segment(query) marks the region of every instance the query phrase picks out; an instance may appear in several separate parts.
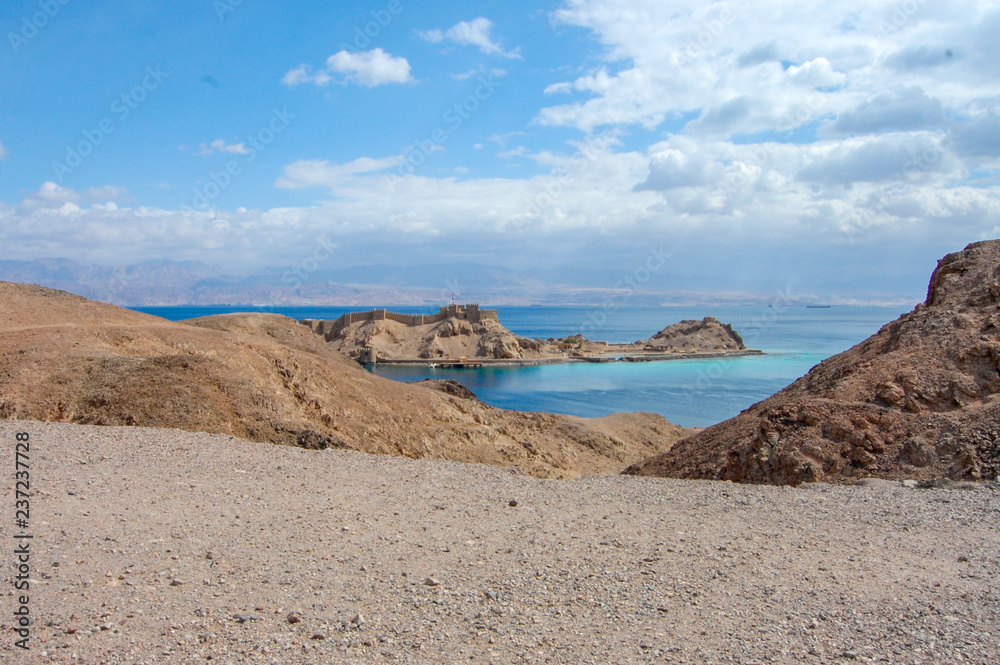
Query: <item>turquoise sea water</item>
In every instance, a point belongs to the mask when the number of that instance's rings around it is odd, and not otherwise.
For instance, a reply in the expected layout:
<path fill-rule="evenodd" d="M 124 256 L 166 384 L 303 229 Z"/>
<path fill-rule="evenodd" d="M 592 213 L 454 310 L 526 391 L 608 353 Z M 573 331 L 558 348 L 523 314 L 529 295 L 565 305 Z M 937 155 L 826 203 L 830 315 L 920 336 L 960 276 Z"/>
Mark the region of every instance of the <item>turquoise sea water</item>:
<path fill-rule="evenodd" d="M 850 348 L 911 308 L 842 306 L 819 309 L 776 304 L 772 306 L 624 307 L 605 312 L 598 307 L 500 307 L 500 322 L 519 335 L 539 338 L 562 337 L 584 331 L 588 338 L 620 343 L 646 339 L 673 322 L 712 316 L 731 324 L 744 336 L 748 347 L 762 349 L 767 355 L 725 359 L 679 360 L 661 362 L 592 364 L 578 363 L 525 367 L 452 369 L 399 366 L 376 366 L 373 373 L 398 381 L 415 381 L 427 378 L 455 379 L 474 391 L 480 399 L 496 406 L 522 410 L 545 411 L 584 416 L 598 416 L 620 411 L 649 411 L 661 414 L 674 423 L 685 426 L 707 426 L 730 417 L 788 385 L 825 358 Z M 174 320 L 238 311 L 269 311 L 297 318 L 329 319 L 361 308 L 295 307 L 243 307 L 146 307 L 134 309 Z M 409 313 L 432 313 L 429 307 L 398 307 L 391 310 Z"/>

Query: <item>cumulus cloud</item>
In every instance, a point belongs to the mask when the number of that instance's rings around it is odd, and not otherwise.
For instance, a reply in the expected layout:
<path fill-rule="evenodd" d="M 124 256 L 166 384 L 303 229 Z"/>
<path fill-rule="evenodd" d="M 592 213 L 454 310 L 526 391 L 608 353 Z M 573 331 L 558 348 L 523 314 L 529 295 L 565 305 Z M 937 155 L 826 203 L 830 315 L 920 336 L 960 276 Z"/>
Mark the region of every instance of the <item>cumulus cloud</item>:
<path fill-rule="evenodd" d="M 520 50 L 506 51 L 491 38 L 493 23 L 488 19 L 481 16 L 470 21 L 463 21 L 453 26 L 446 31 L 438 29 L 423 31 L 419 33 L 422 38 L 431 43 L 440 43 L 447 40 L 460 45 L 468 45 L 478 47 L 482 53 L 493 55 L 498 55 L 503 57 L 521 59 Z"/>
<path fill-rule="evenodd" d="M 752 116 L 757 115 L 764 110 L 763 104 L 756 98 L 748 95 L 744 95 L 728 100 L 717 107 L 707 108 L 698 119 L 688 123 L 687 128 L 691 131 L 697 133 L 716 133 L 727 135 L 749 127 L 749 121 Z"/>
<path fill-rule="evenodd" d="M 676 266 L 677 277 L 690 281 L 725 270 L 759 269 L 766 253 L 781 246 L 783 271 L 813 272 L 820 284 L 829 279 L 823 264 L 841 248 L 862 293 L 883 264 L 878 259 L 888 246 L 906 245 L 917 233 L 926 239 L 947 231 L 934 247 L 952 247 L 956 237 L 971 240 L 995 235 L 1000 208 L 1000 187 L 940 186 L 952 158 L 940 144 L 942 167 L 897 183 L 884 180 L 888 165 L 863 171 L 864 158 L 891 149 L 874 136 L 810 145 L 772 143 L 753 145 L 673 136 L 643 152 L 627 151 L 611 136 L 580 143 L 576 152 L 535 154 L 536 162 L 549 166 L 545 173 L 522 179 L 395 176 L 400 156 L 364 157 L 344 163 L 305 159 L 287 165 L 276 186 L 290 189 L 322 188 L 327 199 L 308 206 L 254 210 L 183 211 L 127 205 L 120 189 L 108 188 L 79 192 L 48 183 L 13 208 L 0 205 L 0 230 L 25 258 L 60 256 L 87 261 L 134 261 L 167 256 L 248 267 L 294 264 L 311 253 L 319 236 L 338 246 L 343 258 L 409 255 L 504 263 L 511 257 L 528 265 L 550 265 L 559 258 L 591 264 L 612 254 L 625 265 L 645 258 L 651 245 L 698 259 Z M 818 170 L 824 162 L 848 163 L 857 178 L 850 187 Z M 817 245 L 824 248 L 822 258 L 808 252 Z M 915 279 L 924 280 L 927 266 L 921 265 Z M 911 144 L 912 149 L 935 145 Z"/>
<path fill-rule="evenodd" d="M 229 144 L 220 139 L 213 141 L 209 144 L 202 143 L 199 147 L 198 153 L 202 155 L 209 156 L 217 152 L 242 155 L 249 154 L 249 149 L 243 143 Z"/>
<path fill-rule="evenodd" d="M 926 134 L 891 134 L 862 139 L 853 139 L 832 144 L 815 146 L 807 151 L 804 165 L 796 175 L 802 181 L 841 185 L 848 185 L 858 182 L 904 182 L 914 179 L 926 179 L 930 176 L 944 174 L 957 178 L 961 176 L 960 165 L 950 154 L 939 136 Z"/>
<path fill-rule="evenodd" d="M 574 127 L 587 132 L 606 125 L 633 124 L 654 129 L 668 119 L 719 109 L 730 100 L 755 97 L 767 110 L 772 129 L 781 129 L 781 120 L 796 112 L 810 94 L 822 90 L 825 102 L 796 125 L 814 123 L 828 115 L 847 110 L 893 86 L 920 87 L 929 98 L 939 100 L 946 112 L 982 95 L 989 85 L 990 58 L 1000 57 L 1000 45 L 988 30 L 1000 27 L 1000 8 L 989 2 L 961 13 L 928 3 L 920 3 L 916 15 L 906 15 L 898 27 L 890 23 L 899 3 L 852 0 L 819 6 L 786 3 L 729 1 L 708 4 L 692 0 L 664 3 L 659 0 L 573 0 L 551 14 L 555 23 L 583 28 L 605 47 L 601 61 L 574 79 L 549 83 L 548 92 L 574 93 L 579 99 L 541 109 L 536 119 L 541 125 Z M 747 113 L 719 125 L 734 135 L 761 131 L 759 114 Z"/>
<path fill-rule="evenodd" d="M 787 71 L 788 75 L 796 85 L 817 88 L 830 88 L 844 84 L 847 79 L 843 73 L 835 71 L 827 58 L 819 57 L 797 66 L 790 66 Z"/>
<path fill-rule="evenodd" d="M 919 15 L 907 15 L 883 30 L 899 3 L 851 0 L 833 5 L 791 5 L 772 1 L 701 3 L 690 0 L 571 0 L 553 14 L 554 22 L 586 29 L 605 47 L 602 57 L 574 78 L 549 83 L 544 92 L 572 96 L 567 102 L 542 108 L 534 120 L 541 126 L 574 127 L 586 133 L 631 125 L 662 131 L 666 122 L 682 128 L 649 148 L 646 174 L 633 185 L 634 193 L 657 193 L 661 202 L 647 211 L 683 220 L 687 229 L 703 229 L 722 224 L 807 246 L 810 234 L 909 238 L 912 243 L 940 236 L 934 224 L 950 225 L 954 237 L 973 239 L 999 234 L 1000 227 L 987 221 L 1000 204 L 991 200 L 1000 165 L 1000 121 L 989 59 L 1000 55 L 1000 44 L 985 26 L 1000 28 L 1000 10 L 991 3 L 960 13 L 920 2 Z"/>
<path fill-rule="evenodd" d="M 334 75 L 339 74 L 344 82 L 351 82 L 371 88 L 390 83 L 407 83 L 413 81 L 410 65 L 406 58 L 393 56 L 379 47 L 369 51 L 353 52 L 342 50 L 330 56 L 326 62 L 326 70 L 315 72 L 309 65 L 303 64 L 296 67 L 286 73 L 282 80 L 282 84 L 292 87 L 309 83 L 322 87 L 335 80 Z"/>
<path fill-rule="evenodd" d="M 43 210 L 54 210 L 71 211 L 80 209 L 80 205 L 90 203 L 102 201 L 113 201 L 124 196 L 126 192 L 123 188 L 110 186 L 94 188 L 83 191 L 77 191 L 63 187 L 54 182 L 45 181 L 38 190 L 28 195 L 18 206 L 18 211 L 23 214 Z"/>
<path fill-rule="evenodd" d="M 668 214 L 683 215 L 689 220 L 728 219 L 744 228 L 753 219 L 762 237 L 780 232 L 790 241 L 807 243 L 815 223 L 827 232 L 870 230 L 876 217 L 879 226 L 903 238 L 920 219 L 968 218 L 968 210 L 978 210 L 976 238 L 991 233 L 986 211 L 999 207 L 987 202 L 997 188 L 974 188 L 962 185 L 963 163 L 949 142 L 932 133 L 911 134 L 901 133 L 805 144 L 777 143 L 735 144 L 725 140 L 695 140 L 677 135 L 651 147 L 648 174 L 635 190 L 659 192 Z"/>
<path fill-rule="evenodd" d="M 390 83 L 404 83 L 412 81 L 409 62 L 404 58 L 391 56 L 380 48 L 376 48 L 370 51 L 355 53 L 347 51 L 341 51 L 331 56 L 326 63 L 330 70 L 346 75 L 347 80 L 356 82 L 367 87 L 375 87 L 379 85 Z"/>
<path fill-rule="evenodd" d="M 841 136 L 889 131 L 901 131 L 939 128 L 947 125 L 947 119 L 943 105 L 940 100 L 930 97 L 918 86 L 895 85 L 862 102 L 855 107 L 841 112 L 835 120 L 822 127 L 821 132 L 829 136 Z"/>
<path fill-rule="evenodd" d="M 972 120 L 955 123 L 951 131 L 950 137 L 951 143 L 957 153 L 965 157 L 1000 158 L 1000 106 L 992 112 L 983 114 Z"/>
<path fill-rule="evenodd" d="M 749 67 L 754 66 L 768 62 L 777 62 L 781 60 L 781 51 L 778 44 L 774 40 L 754 45 L 746 51 L 739 55 L 736 61 L 737 66 L 742 67 Z"/>
<path fill-rule="evenodd" d="M 888 54 L 885 60 L 885 64 L 895 70 L 905 70 L 926 69 L 940 67 L 955 62 L 957 56 L 953 48 L 941 46 L 935 47 L 924 45 L 910 45 Z"/>
<path fill-rule="evenodd" d="M 652 154 L 649 167 L 649 174 L 645 181 L 636 186 L 637 191 L 649 190 L 662 191 L 686 187 L 702 187 L 721 181 L 724 169 L 723 164 L 705 151 L 700 150 L 694 142 L 678 136 L 671 144 Z"/>

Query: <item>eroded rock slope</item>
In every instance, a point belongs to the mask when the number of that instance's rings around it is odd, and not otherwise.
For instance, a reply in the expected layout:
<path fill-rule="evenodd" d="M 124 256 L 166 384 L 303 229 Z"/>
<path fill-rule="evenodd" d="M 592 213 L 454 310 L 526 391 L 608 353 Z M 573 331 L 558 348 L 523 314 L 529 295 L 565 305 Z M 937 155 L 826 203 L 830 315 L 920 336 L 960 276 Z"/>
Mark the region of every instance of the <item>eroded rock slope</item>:
<path fill-rule="evenodd" d="M 931 278 L 926 301 L 850 350 L 826 360 L 790 386 L 735 417 L 681 441 L 665 453 L 628 468 L 625 473 L 690 478 L 709 478 L 761 483 L 792 484 L 815 481 L 839 482 L 862 477 L 992 479 L 1000 472 L 1000 240 L 971 244 L 963 251 L 943 257 Z"/>

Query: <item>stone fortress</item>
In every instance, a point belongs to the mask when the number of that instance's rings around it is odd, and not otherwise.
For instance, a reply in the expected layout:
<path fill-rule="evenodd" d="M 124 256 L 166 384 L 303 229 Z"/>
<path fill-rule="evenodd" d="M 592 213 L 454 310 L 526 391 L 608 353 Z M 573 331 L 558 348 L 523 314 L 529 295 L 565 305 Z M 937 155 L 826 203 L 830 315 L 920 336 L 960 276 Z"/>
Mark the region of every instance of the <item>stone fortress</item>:
<path fill-rule="evenodd" d="M 381 309 L 347 313 L 334 320 L 305 319 L 301 322 L 339 351 L 363 364 L 389 363 L 404 364 L 456 364 L 460 366 L 480 366 L 484 363 L 529 364 L 582 361 L 601 362 L 666 360 L 687 357 L 710 357 L 734 355 L 758 355 L 761 351 L 747 350 L 740 336 L 728 325 L 708 316 L 703 321 L 682 321 L 668 326 L 651 338 L 631 343 L 615 343 L 587 340 L 580 334 L 562 338 L 536 339 L 525 338 L 503 327 L 496 309 L 481 309 L 478 304 L 453 304 L 441 308 L 437 314 L 404 314 Z"/>
<path fill-rule="evenodd" d="M 334 320 L 315 320 L 307 319 L 300 321 L 309 327 L 317 334 L 322 336 L 328 341 L 333 341 L 341 331 L 354 323 L 384 320 L 390 320 L 409 326 L 431 325 L 449 319 L 465 320 L 474 323 L 485 321 L 499 321 L 498 310 L 492 309 L 480 309 L 479 304 L 441 306 L 438 314 L 427 315 L 398 313 L 382 309 L 373 309 L 368 311 L 347 313 Z"/>

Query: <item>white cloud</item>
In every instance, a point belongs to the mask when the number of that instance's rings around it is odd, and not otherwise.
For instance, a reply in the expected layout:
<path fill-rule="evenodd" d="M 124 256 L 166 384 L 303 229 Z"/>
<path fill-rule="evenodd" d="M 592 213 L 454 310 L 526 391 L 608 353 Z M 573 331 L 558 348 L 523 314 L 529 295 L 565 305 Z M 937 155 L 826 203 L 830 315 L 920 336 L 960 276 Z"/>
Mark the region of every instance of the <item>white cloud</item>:
<path fill-rule="evenodd" d="M 857 182 L 882 183 L 903 183 L 914 180 L 934 180 L 936 176 L 943 174 L 954 181 L 962 177 L 962 166 L 948 150 L 939 136 L 925 133 L 900 133 L 852 139 L 828 144 L 815 144 L 804 151 L 804 164 L 796 175 L 801 181 L 840 185 L 850 185 Z M 934 184 L 948 185 L 948 181 Z"/>
<path fill-rule="evenodd" d="M 823 134 L 830 136 L 927 129 L 944 127 L 948 121 L 941 101 L 930 97 L 918 86 L 894 85 L 863 101 L 854 108 L 847 109 L 838 114 L 835 120 L 820 128 Z"/>
<path fill-rule="evenodd" d="M 646 181 L 637 186 L 638 190 L 654 190 L 662 191 L 685 187 L 701 187 L 716 182 L 721 182 L 724 174 L 724 165 L 704 151 L 698 150 L 695 142 L 683 137 L 678 137 L 672 141 L 673 145 L 666 146 L 652 155 L 649 170 L 649 175 Z"/>
<path fill-rule="evenodd" d="M 1000 104 L 992 112 L 984 113 L 969 121 L 955 123 L 950 136 L 954 149 L 960 154 L 964 156 L 986 158 L 992 158 L 995 162 L 1000 156 Z"/>
<path fill-rule="evenodd" d="M 715 250 L 726 248 L 759 272 L 774 265 L 761 257 L 774 247 L 784 247 L 783 274 L 814 270 L 828 280 L 832 265 L 794 265 L 795 257 L 866 242 L 876 260 L 898 247 L 920 247 L 922 259 L 942 246 L 997 235 L 1000 212 L 1000 116 L 994 63 L 1000 59 L 1000 13 L 991 0 L 961 10 L 923 1 L 903 25 L 883 31 L 899 0 L 848 1 L 824 5 L 735 0 L 707 3 L 689 0 L 566 0 L 555 22 L 586 29 L 603 48 L 596 60 L 567 65 L 565 80 L 549 80 L 545 93 L 567 95 L 537 114 L 538 125 L 574 127 L 591 136 L 607 125 L 617 132 L 581 145 L 576 153 L 531 152 L 507 135 L 490 137 L 505 155 L 529 157 L 545 173 L 525 178 L 467 177 L 478 165 L 440 164 L 451 177 L 428 177 L 405 168 L 410 154 L 359 158 L 340 163 L 320 159 L 291 161 L 274 184 L 316 198 L 310 206 L 276 209 L 196 212 L 130 206 L 115 188 L 78 192 L 47 183 L 15 206 L 0 204 L 0 235 L 33 256 L 75 255 L 147 258 L 168 255 L 214 261 L 222 254 L 247 265 L 296 261 L 309 254 L 316 237 L 327 232 L 349 257 L 450 254 L 498 263 L 515 256 L 542 266 L 561 257 L 587 267 L 604 265 L 596 258 L 612 252 L 641 257 L 651 244 L 684 243 L 706 272 L 738 274 Z M 378 49 L 362 53 L 341 51 L 316 70 L 304 64 L 284 74 L 284 86 L 354 83 L 369 86 L 412 81 L 409 62 Z M 421 34 L 428 42 L 469 45 L 489 54 L 515 57 L 491 37 L 492 23 L 482 18 Z M 656 132 L 656 145 L 627 149 L 615 139 L 635 124 Z M 239 154 L 240 145 L 219 140 L 199 149 Z M 491 128 L 465 140 L 481 151 L 489 133 L 522 127 Z M 539 145 L 552 135 L 535 126 L 529 146 Z M 837 265 L 837 276 L 852 271 Z"/>
<path fill-rule="evenodd" d="M 672 122 L 667 139 L 649 148 L 647 173 L 633 185 L 636 194 L 658 193 L 661 201 L 646 211 L 678 220 L 679 233 L 725 225 L 788 244 L 809 247 L 809 238 L 867 234 L 903 238 L 914 245 L 939 237 L 946 227 L 953 238 L 976 239 L 998 234 L 998 227 L 987 220 L 1000 206 L 994 199 L 1000 170 L 1000 119 L 996 82 L 988 80 L 988 57 L 1000 55 L 1000 42 L 983 26 L 1000 28 L 1000 10 L 993 1 L 962 12 L 929 3 L 916 3 L 901 25 L 884 30 L 885 21 L 898 14 L 899 2 L 850 0 L 832 5 L 791 5 L 774 0 L 701 3 L 691 0 L 569 0 L 553 15 L 555 22 L 585 28 L 605 47 L 604 53 L 572 79 L 549 83 L 544 92 L 572 96 L 567 102 L 540 109 L 535 123 L 545 126 L 569 126 L 591 134 L 600 128 L 633 125 L 659 131 Z"/>
<path fill-rule="evenodd" d="M 352 176 L 384 171 L 401 164 L 403 160 L 402 155 L 378 159 L 363 157 L 344 164 L 332 164 L 324 160 L 300 160 L 286 166 L 283 174 L 276 182 L 276 187 L 288 189 L 301 189 L 316 186 L 324 186 L 332 189 L 349 180 Z"/>
<path fill-rule="evenodd" d="M 405 58 L 392 56 L 381 48 L 376 48 L 370 51 L 354 52 L 343 50 L 329 57 L 326 62 L 326 70 L 315 72 L 309 65 L 303 64 L 296 67 L 286 73 L 281 82 L 285 85 L 292 87 L 308 83 L 321 87 L 325 86 L 334 80 L 334 74 L 342 74 L 344 82 L 351 82 L 371 88 L 390 83 L 407 83 L 412 81 L 410 64 Z"/>
<path fill-rule="evenodd" d="M 0 144 L 0 160 L 1 160 L 5 159 L 8 155 L 9 154 L 7 150 L 3 145 L 1 141 Z"/>
<path fill-rule="evenodd" d="M 995 235 L 1000 208 L 1000 187 L 942 186 L 954 177 L 955 157 L 939 142 L 940 155 L 914 178 L 886 179 L 894 161 L 865 165 L 878 153 L 905 155 L 932 145 L 932 133 L 918 135 L 872 136 L 806 145 L 785 143 L 735 144 L 725 140 L 673 136 L 643 152 L 625 152 L 612 134 L 596 137 L 571 154 L 541 153 L 532 156 L 548 173 L 526 178 L 469 178 L 461 168 L 451 177 L 399 176 L 402 157 L 361 158 L 340 164 L 321 160 L 301 160 L 287 165 L 275 186 L 292 189 L 323 188 L 320 200 L 311 206 L 260 210 L 181 211 L 125 205 L 120 188 L 102 188 L 80 193 L 48 182 L 14 208 L 0 204 L 0 232 L 26 258 L 61 256 L 87 261 L 123 262 L 166 257 L 204 260 L 241 266 L 292 265 L 313 251 L 317 237 L 327 235 L 345 259 L 406 254 L 504 264 L 511 256 L 522 262 L 549 265 L 557 261 L 608 266 L 595 257 L 614 255 L 627 262 L 645 258 L 652 245 L 693 259 L 670 274 L 691 282 L 723 271 L 758 270 L 779 247 L 783 274 L 812 271 L 821 284 L 828 280 L 828 266 L 816 264 L 816 247 L 823 247 L 823 260 L 830 261 L 840 247 L 860 285 L 855 294 L 866 294 L 886 246 L 913 246 L 915 237 L 934 249 Z M 923 280 L 928 266 L 921 266 L 917 280 Z M 853 173 L 852 183 L 838 176 Z"/>
<path fill-rule="evenodd" d="M 463 73 L 451 74 L 451 77 L 456 80 L 466 80 L 479 75 L 487 76 L 487 71 L 485 67 L 480 67 Z M 506 76 L 508 73 L 506 69 L 500 68 L 492 68 L 488 70 L 488 75 L 493 78 L 500 78 Z"/>
<path fill-rule="evenodd" d="M 787 72 L 789 76 L 796 85 L 817 88 L 829 88 L 842 85 L 848 80 L 843 73 L 834 70 L 830 62 L 826 58 L 820 57 L 804 63 L 799 66 L 790 66 Z"/>
<path fill-rule="evenodd" d="M 217 152 L 242 155 L 249 154 L 249 149 L 242 143 L 228 144 L 223 140 L 219 139 L 214 141 L 209 144 L 200 143 L 198 153 L 202 155 L 209 156 Z"/>
<path fill-rule="evenodd" d="M 379 48 L 369 51 L 356 53 L 341 51 L 331 56 L 326 63 L 329 70 L 347 75 L 347 80 L 369 87 L 390 83 L 404 83 L 412 81 L 409 62 L 404 58 L 392 56 Z"/>
<path fill-rule="evenodd" d="M 80 192 L 63 187 L 52 181 L 45 181 L 37 191 L 30 194 L 19 204 L 18 211 L 22 213 L 29 213 L 41 210 L 68 210 L 78 206 L 82 203 L 88 203 L 96 201 L 105 201 L 118 199 L 124 196 L 126 192 L 123 188 L 110 186 L 94 188 Z"/>
<path fill-rule="evenodd" d="M 488 19 L 481 16 L 470 21 L 463 21 L 453 26 L 446 31 L 436 29 L 418 32 L 420 36 L 425 40 L 431 43 L 439 43 L 446 40 L 462 45 L 476 46 L 485 54 L 521 59 L 520 50 L 506 51 L 491 38 L 492 22 Z"/>
<path fill-rule="evenodd" d="M 892 0 L 850 0 L 822 5 L 740 0 L 705 3 L 694 0 L 569 0 L 552 15 L 555 23 L 585 28 L 606 48 L 600 60 L 575 79 L 549 83 L 547 93 L 573 93 L 578 99 L 542 109 L 536 119 L 542 125 L 575 127 L 587 132 L 606 125 L 633 124 L 652 129 L 673 117 L 716 112 L 733 99 L 745 99 L 742 117 L 723 122 L 704 120 L 731 135 L 778 129 L 819 90 L 823 101 L 793 126 L 801 126 L 850 109 L 894 86 L 919 87 L 931 99 L 940 101 L 946 113 L 979 98 L 997 94 L 989 58 L 1000 58 L 1000 43 L 988 30 L 1000 27 L 1000 9 L 995 2 L 979 3 L 963 12 L 932 3 L 917 3 L 898 28 L 892 24 L 902 5 Z M 749 113 L 751 105 L 767 112 Z"/>
<path fill-rule="evenodd" d="M 283 84 L 292 87 L 307 83 L 311 83 L 320 87 L 325 86 L 333 80 L 329 74 L 323 71 L 313 73 L 312 69 L 309 65 L 302 64 L 286 73 L 281 82 Z"/>
<path fill-rule="evenodd" d="M 445 37 L 443 31 L 439 29 L 431 29 L 433 30 L 419 31 L 418 33 L 424 40 L 433 43 L 439 43 L 443 41 Z"/>

